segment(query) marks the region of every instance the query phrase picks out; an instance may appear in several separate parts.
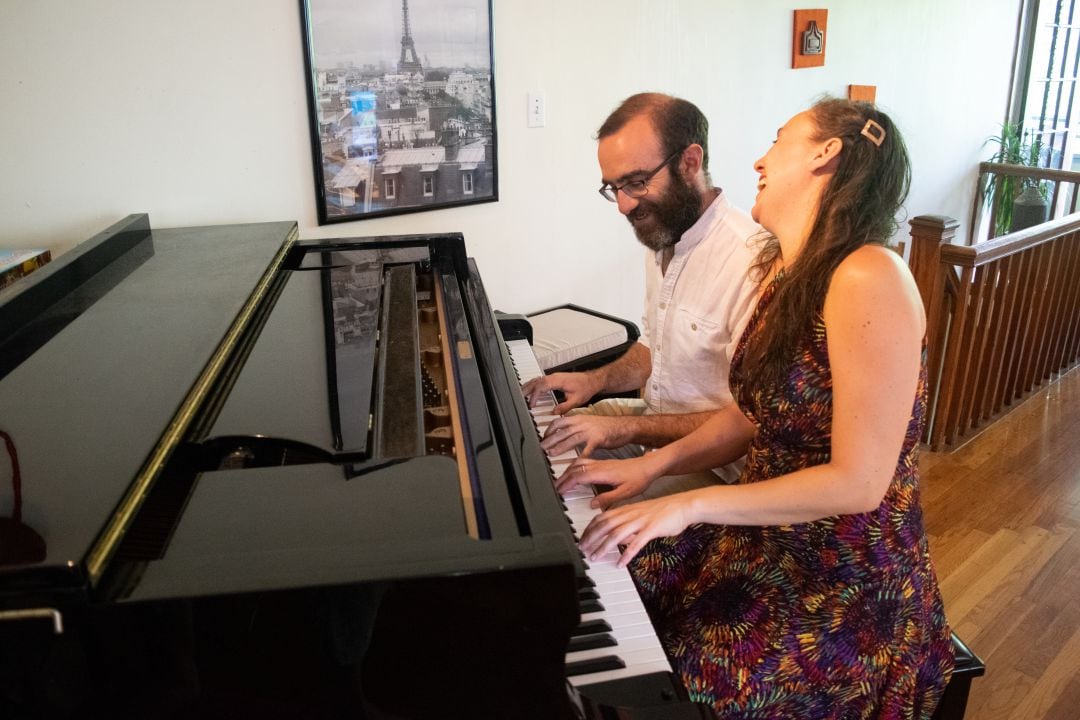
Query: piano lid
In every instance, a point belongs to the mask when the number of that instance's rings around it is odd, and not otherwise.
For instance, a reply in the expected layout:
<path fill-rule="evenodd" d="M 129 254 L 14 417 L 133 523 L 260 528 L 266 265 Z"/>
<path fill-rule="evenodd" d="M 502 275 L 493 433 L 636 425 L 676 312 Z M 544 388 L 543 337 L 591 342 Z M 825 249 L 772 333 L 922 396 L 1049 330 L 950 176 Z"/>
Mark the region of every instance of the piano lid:
<path fill-rule="evenodd" d="M 97 600 L 148 600 L 433 575 L 487 572 L 503 568 L 573 563 L 574 553 L 539 447 L 522 448 L 528 412 L 511 377 L 476 270 L 466 260 L 462 236 L 413 236 L 296 243 L 293 223 L 156 230 L 141 243 L 139 262 L 29 358 L 0 380 L 0 424 L 15 441 L 22 467 L 23 519 L 48 545 L 44 561 L 0 566 L 0 604 L 30 597 L 29 591 L 91 590 Z M 366 343 L 366 288 L 367 256 L 348 257 L 361 248 L 405 253 L 380 259 L 397 290 L 383 280 L 383 298 L 401 293 L 417 314 L 413 329 L 402 333 L 395 315 L 380 311 L 380 349 L 398 337 L 424 358 L 414 399 L 420 423 L 401 423 L 425 445 L 413 456 L 380 441 L 379 427 L 392 434 L 384 401 L 369 421 L 358 396 L 388 394 L 384 376 L 404 364 L 380 354 L 373 391 L 364 390 L 334 368 L 350 362 L 353 340 Z M 460 402 L 444 416 L 446 393 Z M 281 440 L 290 457 L 273 453 Z M 456 419 L 453 437 L 441 432 Z M 357 437 L 371 426 L 374 440 Z"/>
<path fill-rule="evenodd" d="M 23 522 L 44 538 L 47 551 L 44 560 L 31 566 L 0 566 L 0 577 L 18 571 L 29 583 L 36 574 L 77 584 L 82 583 L 81 561 L 162 434 L 283 245 L 296 237 L 295 222 L 241 225 L 155 230 L 108 261 L 110 266 L 125 266 L 125 277 L 98 284 L 98 296 L 83 298 L 62 329 L 0 380 L 0 426 L 9 433 L 18 450 L 22 476 Z M 6 487 L 0 493 L 0 514 L 10 515 L 11 499 Z M 63 266 L 63 255 L 53 265 Z M 92 286 L 93 276 L 82 287 Z"/>
<path fill-rule="evenodd" d="M 147 502 L 144 514 L 175 486 L 183 500 L 182 514 L 153 512 L 149 525 L 140 516 L 117 549 L 99 592 L 108 599 L 133 601 L 384 580 L 429 575 L 487 572 L 509 566 L 572 561 L 565 527 L 551 538 L 535 538 L 513 507 L 519 492 L 496 445 L 454 263 L 464 248 L 443 238 L 416 238 L 413 245 L 388 246 L 394 239 L 356 239 L 322 245 L 299 244 L 280 270 L 282 287 L 243 360 L 229 375 L 229 390 L 176 457 L 191 457 L 192 470 L 169 464 Z M 429 388 L 415 398 L 421 445 L 378 442 L 378 435 L 404 389 L 388 390 L 388 374 Z M 447 409 L 442 389 L 449 380 L 433 377 L 451 366 L 462 400 L 453 437 L 427 425 Z M 403 328 L 413 341 L 405 354 L 394 357 L 394 337 Z M 435 351 L 442 339 L 455 357 Z M 545 472 L 543 480 L 555 510 L 554 495 Z M 391 424 L 409 426 L 404 413 Z"/>

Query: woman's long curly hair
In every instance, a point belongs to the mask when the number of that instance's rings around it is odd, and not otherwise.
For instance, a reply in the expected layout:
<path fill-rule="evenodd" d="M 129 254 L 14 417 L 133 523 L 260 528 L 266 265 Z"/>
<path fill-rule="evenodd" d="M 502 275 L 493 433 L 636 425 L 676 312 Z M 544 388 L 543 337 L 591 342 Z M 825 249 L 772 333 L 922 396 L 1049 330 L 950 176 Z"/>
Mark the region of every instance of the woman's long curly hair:
<path fill-rule="evenodd" d="M 825 296 L 833 273 L 842 260 L 859 247 L 869 244 L 885 245 L 898 228 L 897 215 L 908 194 L 911 174 L 909 157 L 902 137 L 889 117 L 869 103 L 827 98 L 812 105 L 810 115 L 817 129 L 814 140 L 819 142 L 835 137 L 843 142 L 835 173 L 823 192 L 810 233 L 796 260 L 785 267 L 783 280 L 778 284 L 760 331 L 747 348 L 745 371 L 751 388 L 782 382 L 800 339 L 804 338 L 823 308 Z M 781 256 L 779 241 L 773 236 L 765 240 L 751 269 L 763 279 Z M 869 120 L 874 120 L 885 132 L 880 147 L 861 133 Z"/>

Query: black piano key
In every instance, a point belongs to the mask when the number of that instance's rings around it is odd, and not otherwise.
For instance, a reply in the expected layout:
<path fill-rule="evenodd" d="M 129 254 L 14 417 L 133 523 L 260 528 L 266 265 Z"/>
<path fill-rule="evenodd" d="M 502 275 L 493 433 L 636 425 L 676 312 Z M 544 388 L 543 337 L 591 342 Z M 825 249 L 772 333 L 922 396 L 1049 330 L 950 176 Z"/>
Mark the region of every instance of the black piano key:
<path fill-rule="evenodd" d="M 625 663 L 619 658 L 613 655 L 608 655 L 586 660 L 572 662 L 565 664 L 565 673 L 567 677 L 595 673 L 610 670 L 622 669 L 626 667 Z"/>
<path fill-rule="evenodd" d="M 606 620 L 590 620 L 579 624 L 571 633 L 572 637 L 610 632 L 614 629 Z"/>
<path fill-rule="evenodd" d="M 571 638 L 567 649 L 567 653 L 577 652 L 607 647 L 615 647 L 618 643 L 611 634 L 601 634 L 578 637 Z"/>
<path fill-rule="evenodd" d="M 595 582 L 590 576 L 584 575 L 577 578 L 577 583 L 579 588 L 590 587 L 595 587 Z"/>
<path fill-rule="evenodd" d="M 595 599 L 599 599 L 599 595 L 595 588 L 587 587 L 578 590 L 578 595 L 579 599 L 584 600 Z"/>
<path fill-rule="evenodd" d="M 586 600 L 579 603 L 580 612 L 584 614 L 604 611 L 604 606 L 597 600 Z"/>

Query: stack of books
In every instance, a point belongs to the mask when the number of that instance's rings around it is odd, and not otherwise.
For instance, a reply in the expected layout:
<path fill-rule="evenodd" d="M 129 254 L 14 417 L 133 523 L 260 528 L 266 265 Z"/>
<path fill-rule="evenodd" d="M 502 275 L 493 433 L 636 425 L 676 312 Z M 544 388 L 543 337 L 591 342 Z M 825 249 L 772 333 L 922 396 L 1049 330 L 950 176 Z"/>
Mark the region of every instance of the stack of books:
<path fill-rule="evenodd" d="M 47 249 L 0 249 L 0 291 L 45 264 L 51 260 L 51 251 Z"/>

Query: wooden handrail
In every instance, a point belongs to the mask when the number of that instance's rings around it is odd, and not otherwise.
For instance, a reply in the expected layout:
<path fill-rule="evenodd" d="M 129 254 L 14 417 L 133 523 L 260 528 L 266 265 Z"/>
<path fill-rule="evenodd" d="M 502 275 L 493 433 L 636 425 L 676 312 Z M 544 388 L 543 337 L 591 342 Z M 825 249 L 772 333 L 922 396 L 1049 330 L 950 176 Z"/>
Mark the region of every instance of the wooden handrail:
<path fill-rule="evenodd" d="M 1009 164 L 988 162 L 982 162 L 979 166 L 979 173 L 995 173 L 1000 175 L 1018 177 L 1028 177 L 1041 180 L 1071 182 L 1080 182 L 1080 172 L 1074 171 Z"/>
<path fill-rule="evenodd" d="M 953 245 L 958 222 L 944 216 L 922 216 L 912 219 L 910 264 L 927 313 L 928 422 L 924 438 L 935 450 L 959 444 L 990 419 L 1008 411 L 1011 405 L 1053 376 L 1068 370 L 1080 360 L 1080 213 L 1073 214 L 972 246 Z"/>
<path fill-rule="evenodd" d="M 973 246 L 963 246 L 951 244 L 941 245 L 940 256 L 942 260 L 961 267 L 976 267 L 1021 251 L 1055 240 L 1064 234 L 1080 230 L 1080 212 L 1069 215 L 1032 227 L 985 241 Z M 911 220 L 913 225 L 918 218 Z"/>

